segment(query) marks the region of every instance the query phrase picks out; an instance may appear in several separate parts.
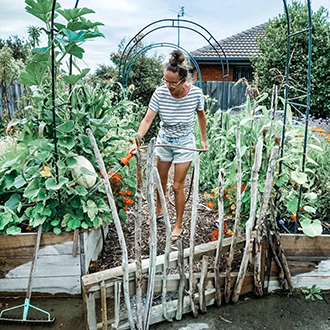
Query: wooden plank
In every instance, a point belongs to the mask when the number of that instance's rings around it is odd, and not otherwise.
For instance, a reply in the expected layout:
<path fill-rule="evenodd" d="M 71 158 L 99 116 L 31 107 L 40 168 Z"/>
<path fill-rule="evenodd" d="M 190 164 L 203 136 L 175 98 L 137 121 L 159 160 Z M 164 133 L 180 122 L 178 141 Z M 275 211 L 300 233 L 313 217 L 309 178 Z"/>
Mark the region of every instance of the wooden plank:
<path fill-rule="evenodd" d="M 90 291 L 98 291 L 98 283 L 105 279 L 106 283 L 106 287 L 113 286 L 115 278 L 121 278 L 123 274 L 123 271 L 121 266 L 118 267 L 102 271 L 92 274 L 82 276 L 82 283 L 86 292 Z M 217 241 L 214 241 L 196 246 L 195 249 L 194 261 L 200 260 L 203 255 L 214 256 L 217 246 Z M 177 260 L 178 252 L 177 251 L 170 253 L 170 257 L 169 268 L 175 268 L 177 265 Z M 164 255 L 161 255 L 156 258 L 156 272 L 161 271 L 163 266 L 164 260 Z M 231 242 L 231 238 L 224 238 L 221 253 L 225 253 L 228 252 Z M 241 235 L 237 237 L 237 249 L 244 247 L 245 241 L 245 235 Z M 136 268 L 135 263 L 130 263 L 128 266 L 128 271 L 130 275 L 130 278 L 134 278 Z M 142 260 L 142 270 L 144 274 L 148 274 L 147 273 L 149 266 L 149 259 Z M 184 260 L 186 264 L 188 259 L 190 249 L 188 248 L 184 250 Z"/>
<path fill-rule="evenodd" d="M 9 235 L 1 235 L 0 256 L 2 252 L 11 249 L 17 249 L 30 247 L 34 248 L 36 239 L 36 233 L 23 233 L 15 236 Z M 73 240 L 73 232 L 71 233 L 63 233 L 59 235 L 56 235 L 52 233 L 43 233 L 41 240 L 40 249 L 47 245 L 62 244 Z"/>
<path fill-rule="evenodd" d="M 80 276 L 63 276 L 61 277 L 40 277 L 34 278 L 33 285 L 33 296 L 35 296 L 39 293 L 56 294 L 61 293 L 65 293 L 69 295 L 78 295 L 81 293 L 80 280 Z M 0 280 L 0 296 L 6 296 L 10 293 L 21 294 L 26 292 L 28 282 L 28 278 L 8 278 Z"/>
<path fill-rule="evenodd" d="M 47 256 L 58 255 L 72 255 L 73 241 L 69 241 L 64 243 L 44 246 L 39 249 L 38 256 L 49 255 Z M 23 247 L 11 248 L 7 250 L 0 250 L 0 259 L 4 260 L 8 258 L 21 258 L 23 257 L 32 258 L 33 254 L 34 247 L 32 245 L 28 247 Z M 80 247 L 78 246 L 77 250 L 77 254 L 80 254 Z"/>
<path fill-rule="evenodd" d="M 42 256 L 38 257 L 36 270 L 35 277 L 48 277 L 46 276 L 55 277 L 53 276 L 59 277 L 68 275 L 71 276 L 81 276 L 80 267 L 80 259 L 77 257 L 73 257 L 70 255 L 59 255 L 57 256 Z M 6 260 L 6 264 L 3 268 L 4 271 L 8 270 L 2 278 L 22 278 L 29 277 L 29 274 L 31 266 L 31 262 L 25 258 L 18 259 L 16 258 L 9 258 Z M 17 267 L 17 261 L 21 262 Z M 0 281 L 1 284 L 1 278 Z"/>
<path fill-rule="evenodd" d="M 285 251 L 285 255 L 287 256 L 330 256 L 330 235 L 323 235 L 312 238 L 302 234 L 282 234 L 281 237 L 282 245 Z"/>

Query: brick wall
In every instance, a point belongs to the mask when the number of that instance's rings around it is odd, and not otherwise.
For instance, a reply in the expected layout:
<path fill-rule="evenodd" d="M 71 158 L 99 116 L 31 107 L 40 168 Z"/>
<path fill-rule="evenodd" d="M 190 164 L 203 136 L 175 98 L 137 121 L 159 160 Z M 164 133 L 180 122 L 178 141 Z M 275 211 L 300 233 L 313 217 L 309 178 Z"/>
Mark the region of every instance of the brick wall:
<path fill-rule="evenodd" d="M 222 79 L 222 67 L 219 65 L 199 65 L 200 68 L 202 76 L 202 81 L 221 81 Z M 233 81 L 233 67 L 230 66 L 229 69 L 229 81 Z M 197 75 L 196 73 L 196 77 L 197 79 Z"/>

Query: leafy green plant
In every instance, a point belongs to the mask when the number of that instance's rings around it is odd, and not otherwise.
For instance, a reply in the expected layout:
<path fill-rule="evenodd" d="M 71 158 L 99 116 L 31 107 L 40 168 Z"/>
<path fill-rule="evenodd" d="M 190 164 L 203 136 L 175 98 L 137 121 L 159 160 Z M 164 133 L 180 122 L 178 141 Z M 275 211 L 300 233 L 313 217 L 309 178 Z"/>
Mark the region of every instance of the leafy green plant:
<path fill-rule="evenodd" d="M 15 147 L 6 153 L 0 161 L 0 234 L 16 234 L 22 231 L 30 230 L 42 224 L 45 231 L 52 231 L 57 234 L 63 231 L 71 231 L 77 228 L 98 228 L 105 221 L 111 221 L 112 217 L 100 176 L 84 167 L 80 168 L 82 175 L 97 176 L 95 185 L 80 185 L 78 180 L 72 176 L 72 171 L 77 165 L 77 156 L 83 156 L 97 168 L 91 143 L 85 132 L 87 127 L 91 129 L 103 154 L 109 173 L 114 164 L 127 153 L 128 141 L 132 130 L 129 126 L 130 117 L 134 104 L 125 100 L 112 104 L 107 98 L 111 93 L 107 87 L 91 88 L 82 82 L 82 78 L 88 73 L 89 69 L 80 70 L 74 61 L 78 74 L 70 74 L 63 69 L 62 63 L 70 56 L 82 58 L 84 51 L 82 45 L 85 40 L 102 36 L 97 27 L 103 23 L 94 23 L 83 16 L 94 12 L 87 8 L 63 9 L 57 3 L 56 12 L 64 17 L 66 24 L 55 23 L 57 30 L 54 40 L 56 76 L 56 104 L 62 104 L 56 107 L 55 117 L 56 121 L 57 149 L 55 153 L 53 135 L 54 131 L 50 79 L 51 65 L 50 60 L 50 39 L 48 46 L 33 49 L 34 56 L 20 76 L 20 82 L 31 87 L 33 104 L 25 108 L 26 118 L 10 122 L 7 127 L 7 135 L 10 127 L 16 126 L 19 131 Z M 134 180 L 129 168 L 124 168 L 121 175 L 130 174 L 130 180 L 125 181 L 121 179 L 121 184 L 111 182 L 114 186 L 114 194 L 121 219 L 125 221 L 127 208 L 133 203 L 129 196 L 134 195 Z M 26 0 L 26 10 L 43 21 L 46 33 L 50 34 L 50 15 L 53 1 L 41 0 L 36 1 Z M 71 94 L 67 84 L 72 84 Z M 119 117 L 119 111 L 123 116 Z"/>
<path fill-rule="evenodd" d="M 323 298 L 321 294 L 321 290 L 318 286 L 314 284 L 310 289 L 301 289 L 301 292 L 305 295 L 305 299 L 308 300 L 316 301 L 317 300 L 323 300 Z"/>
<path fill-rule="evenodd" d="M 242 180 L 242 206 L 241 217 L 243 229 L 249 213 L 250 201 L 250 184 L 251 170 L 254 160 L 255 146 L 259 137 L 263 138 L 262 164 L 259 172 L 258 187 L 259 195 L 263 193 L 269 157 L 273 146 L 280 143 L 283 123 L 281 119 L 282 110 L 277 111 L 276 120 L 272 119 L 267 108 L 262 104 L 268 95 L 261 95 L 252 102 L 249 97 L 244 111 L 239 114 L 229 112 L 224 113 L 218 112 L 213 116 L 209 114 L 207 118 L 208 123 L 207 136 L 211 152 L 209 151 L 201 156 L 201 185 L 206 192 L 205 196 L 207 205 L 211 209 L 217 209 L 218 189 L 218 173 L 221 166 L 225 171 L 225 191 L 223 197 L 227 220 L 232 220 L 236 209 L 237 172 L 236 147 L 236 137 L 237 123 L 240 122 L 241 134 Z M 322 234 L 322 219 L 318 212 L 322 196 L 320 186 L 325 187 L 327 175 L 323 177 L 318 170 L 319 166 L 318 161 L 325 163 L 324 150 L 328 151 L 329 146 L 326 137 L 320 138 L 311 134 L 308 138 L 305 172 L 301 172 L 301 163 L 302 159 L 304 126 L 299 122 L 295 121 L 292 115 L 290 106 L 288 106 L 288 113 L 283 158 L 278 160 L 283 162 L 282 173 L 279 172 L 279 164 L 277 165 L 272 196 L 276 203 L 276 209 L 279 219 L 293 223 L 296 219 L 296 214 L 298 206 L 298 197 L 300 185 L 303 185 L 303 194 L 300 209 L 300 228 L 308 237 Z M 321 168 L 327 169 L 329 164 L 324 164 Z M 219 120 L 219 113 L 223 117 Z M 285 101 L 280 98 L 283 105 Z M 327 191 L 322 189 L 323 194 Z"/>

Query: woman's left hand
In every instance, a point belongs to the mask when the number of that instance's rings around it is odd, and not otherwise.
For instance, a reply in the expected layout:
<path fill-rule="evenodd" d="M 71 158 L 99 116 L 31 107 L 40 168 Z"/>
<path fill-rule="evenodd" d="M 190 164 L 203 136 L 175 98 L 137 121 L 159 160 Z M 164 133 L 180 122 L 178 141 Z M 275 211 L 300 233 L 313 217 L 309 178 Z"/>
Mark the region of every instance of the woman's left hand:
<path fill-rule="evenodd" d="M 206 141 L 202 141 L 202 149 L 207 150 L 208 149 L 207 142 Z"/>

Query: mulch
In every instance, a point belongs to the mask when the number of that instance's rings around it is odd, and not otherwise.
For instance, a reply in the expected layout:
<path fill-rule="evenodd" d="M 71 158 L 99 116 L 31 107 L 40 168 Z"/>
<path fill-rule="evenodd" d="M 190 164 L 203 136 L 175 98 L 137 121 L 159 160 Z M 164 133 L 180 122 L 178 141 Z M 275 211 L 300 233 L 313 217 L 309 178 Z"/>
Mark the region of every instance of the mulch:
<path fill-rule="evenodd" d="M 199 195 L 199 202 L 197 214 L 197 221 L 195 235 L 195 246 L 209 242 L 213 232 L 218 226 L 218 213 L 211 210 L 204 206 L 206 202 L 201 192 Z M 107 237 L 104 248 L 98 259 L 98 266 L 99 270 L 114 268 L 122 265 L 122 253 L 119 242 L 118 237 L 114 223 L 110 223 Z M 134 262 L 135 258 L 135 224 L 134 213 L 130 210 L 127 215 L 127 223 L 121 225 L 122 227 L 127 247 L 129 262 Z M 149 247 L 150 227 L 146 223 L 149 218 L 148 206 L 144 197 L 141 213 L 142 219 L 142 240 L 141 244 L 142 254 L 142 259 L 149 259 Z M 183 220 L 183 229 L 184 227 L 183 238 L 184 246 L 188 248 L 190 233 L 190 225 L 192 205 L 192 192 L 190 198 L 187 200 Z M 164 254 L 166 242 L 166 229 L 165 224 L 162 220 L 157 222 L 157 255 Z M 168 210 L 171 224 L 173 228 L 175 221 L 175 209 L 173 203 L 173 197 L 169 192 L 167 199 Z M 232 271 L 238 271 L 241 258 L 241 251 L 236 251 L 232 267 Z M 189 196 L 190 178 L 188 173 L 185 185 L 185 195 Z M 223 271 L 225 270 L 225 256 L 223 255 L 220 262 L 220 266 Z M 209 267 L 213 269 L 214 258 L 209 258 Z M 177 251 L 176 243 L 172 243 L 172 251 Z"/>

